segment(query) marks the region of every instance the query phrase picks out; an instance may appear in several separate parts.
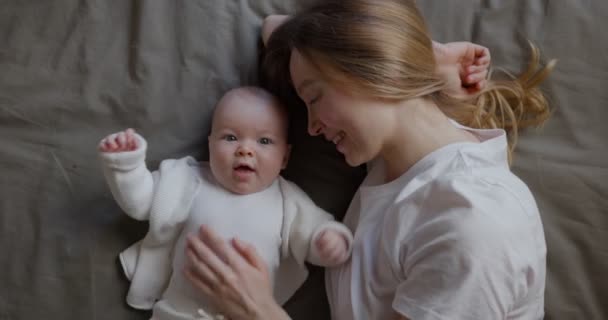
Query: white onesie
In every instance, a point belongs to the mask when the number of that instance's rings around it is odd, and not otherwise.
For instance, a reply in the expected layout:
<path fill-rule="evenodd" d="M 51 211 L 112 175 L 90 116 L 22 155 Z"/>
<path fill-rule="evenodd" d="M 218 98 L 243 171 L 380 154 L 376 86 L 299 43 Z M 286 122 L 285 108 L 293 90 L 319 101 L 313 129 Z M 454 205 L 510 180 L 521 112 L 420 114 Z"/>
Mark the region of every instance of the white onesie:
<path fill-rule="evenodd" d="M 304 260 L 321 266 L 321 260 L 315 247 L 311 244 L 316 235 L 327 228 L 337 230 L 347 239 L 349 253 L 353 236 L 346 227 L 334 221 L 332 216 L 316 206 L 297 186 L 279 177 L 266 190 L 246 195 L 236 195 L 224 189 L 216 182 L 207 163 L 197 162 L 189 157 L 176 160 L 166 160 L 161 163 L 159 170 L 152 173 L 146 169 L 145 162 L 146 141 L 138 135 L 139 147 L 136 151 L 100 154 L 106 178 L 116 201 L 127 214 L 136 219 L 150 221 L 150 230 L 145 238 L 121 253 L 120 258 L 125 274 L 132 281 L 126 303 L 137 309 L 153 309 L 153 320 L 206 319 L 214 318 L 214 311 L 205 302 L 206 298 L 190 284 L 183 274 L 185 260 L 185 243 L 187 235 L 196 233 L 202 224 L 208 225 L 216 232 L 227 239 L 237 236 L 241 239 L 254 245 L 268 266 L 275 284 L 275 296 L 279 302 L 284 303 L 305 280 L 307 274 L 304 265 Z"/>

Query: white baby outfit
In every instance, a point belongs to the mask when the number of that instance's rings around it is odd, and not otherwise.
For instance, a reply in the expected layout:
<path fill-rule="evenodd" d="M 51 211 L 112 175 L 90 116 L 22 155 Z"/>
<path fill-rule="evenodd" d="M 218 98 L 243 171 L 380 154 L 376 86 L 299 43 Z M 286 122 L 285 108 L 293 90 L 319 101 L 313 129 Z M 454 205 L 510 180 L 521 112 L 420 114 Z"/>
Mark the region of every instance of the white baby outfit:
<path fill-rule="evenodd" d="M 132 281 L 126 301 L 131 306 L 138 309 L 153 309 L 153 320 L 202 319 L 221 319 L 206 302 L 205 297 L 197 291 L 183 274 L 186 236 L 197 233 L 201 224 L 207 225 L 226 240 L 235 237 L 252 244 L 269 267 L 274 284 L 275 297 L 282 305 L 305 280 L 307 275 L 304 260 L 320 266 L 321 262 L 317 251 L 311 242 L 323 229 L 330 228 L 339 231 L 347 239 L 349 251 L 352 243 L 352 235 L 346 227 L 334 221 L 332 216 L 316 206 L 308 196 L 294 184 L 279 176 L 266 190 L 246 195 L 236 195 L 221 187 L 214 178 L 207 163 L 198 162 L 190 157 L 162 161 L 159 170 L 151 173 L 145 166 L 146 140 L 137 135 L 140 147 L 134 151 L 100 154 L 106 179 L 117 202 L 128 215 L 139 220 L 149 220 L 150 228 L 145 238 L 130 247 L 119 255 L 126 276 Z"/>

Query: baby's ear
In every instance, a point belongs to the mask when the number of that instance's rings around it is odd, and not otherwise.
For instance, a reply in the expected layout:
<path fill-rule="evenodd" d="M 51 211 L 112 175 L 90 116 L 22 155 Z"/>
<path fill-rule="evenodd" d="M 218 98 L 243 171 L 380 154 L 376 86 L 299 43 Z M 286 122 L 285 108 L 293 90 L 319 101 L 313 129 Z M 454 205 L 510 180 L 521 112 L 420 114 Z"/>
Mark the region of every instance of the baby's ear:
<path fill-rule="evenodd" d="M 292 148 L 292 145 L 287 145 L 287 149 L 285 153 L 282 165 L 282 169 L 286 169 L 288 163 Z"/>

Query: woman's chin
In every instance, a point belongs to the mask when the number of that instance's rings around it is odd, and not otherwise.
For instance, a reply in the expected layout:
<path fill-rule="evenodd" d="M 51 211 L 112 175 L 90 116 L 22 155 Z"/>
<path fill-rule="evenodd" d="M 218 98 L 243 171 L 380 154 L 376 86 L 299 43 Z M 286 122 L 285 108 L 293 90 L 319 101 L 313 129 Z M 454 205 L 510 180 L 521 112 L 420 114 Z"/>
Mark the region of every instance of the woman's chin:
<path fill-rule="evenodd" d="M 353 167 L 358 167 L 368 161 L 366 161 L 361 157 L 354 155 L 345 153 L 344 155 L 346 163 L 350 166 Z"/>

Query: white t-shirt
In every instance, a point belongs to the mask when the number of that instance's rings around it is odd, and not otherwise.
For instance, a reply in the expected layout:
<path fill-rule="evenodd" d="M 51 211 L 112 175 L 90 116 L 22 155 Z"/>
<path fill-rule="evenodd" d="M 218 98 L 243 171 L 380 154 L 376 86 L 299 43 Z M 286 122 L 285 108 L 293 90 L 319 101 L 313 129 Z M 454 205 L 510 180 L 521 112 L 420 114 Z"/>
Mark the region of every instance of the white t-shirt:
<path fill-rule="evenodd" d="M 334 320 L 397 319 L 400 314 L 412 320 L 435 319 L 541 319 L 543 315 L 546 262 L 546 247 L 542 225 L 534 198 L 525 184 L 509 171 L 506 136 L 504 130 L 476 130 L 462 127 L 477 136 L 482 143 L 456 143 L 441 148 L 426 156 L 396 180 L 383 184 L 384 168 L 382 161 L 377 161 L 355 196 L 345 217 L 345 224 L 355 233 L 351 260 L 340 267 L 328 270 L 326 279 L 327 291 Z"/>

